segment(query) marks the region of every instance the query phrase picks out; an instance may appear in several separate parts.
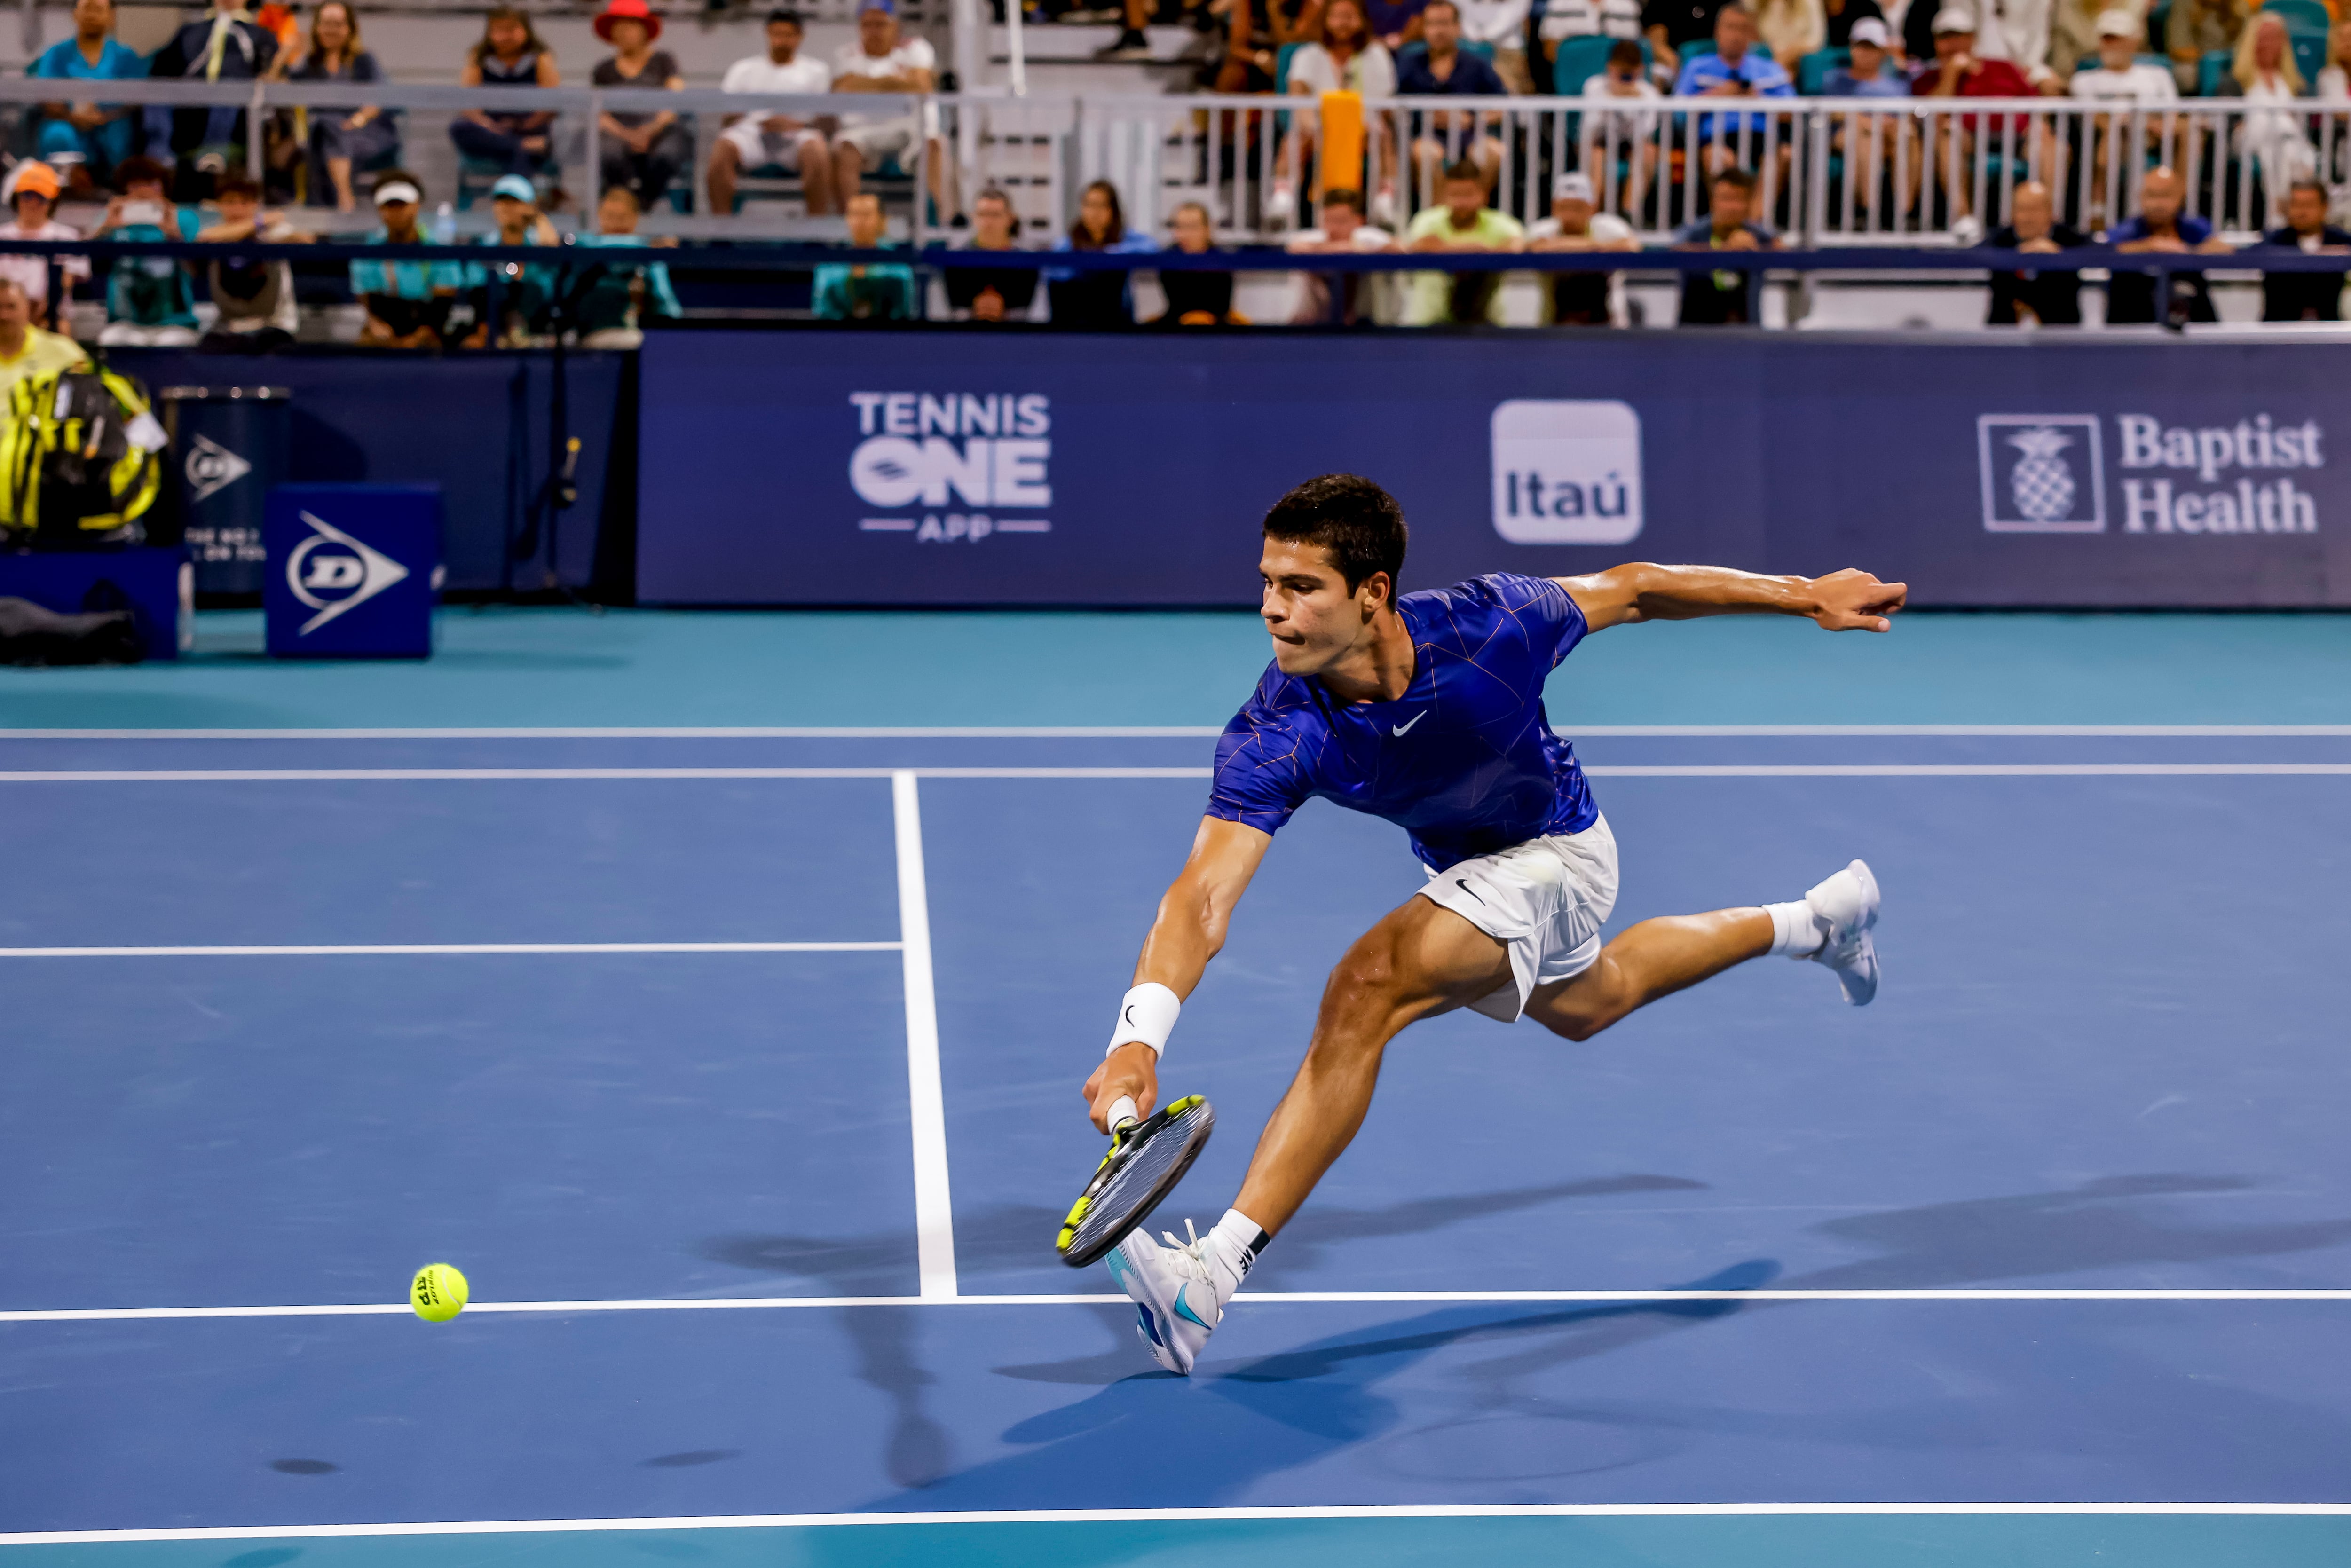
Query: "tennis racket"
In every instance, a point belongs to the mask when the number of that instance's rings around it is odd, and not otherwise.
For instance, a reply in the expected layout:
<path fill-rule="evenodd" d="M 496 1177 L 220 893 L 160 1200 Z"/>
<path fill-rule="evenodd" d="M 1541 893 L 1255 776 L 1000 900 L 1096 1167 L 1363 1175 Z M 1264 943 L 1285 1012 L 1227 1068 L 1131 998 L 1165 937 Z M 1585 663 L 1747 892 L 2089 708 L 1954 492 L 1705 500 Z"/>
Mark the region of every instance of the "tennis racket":
<path fill-rule="evenodd" d="M 1207 1142 L 1214 1124 L 1213 1108 L 1201 1095 L 1191 1095 L 1168 1104 L 1146 1119 L 1120 1118 L 1114 1121 L 1112 1146 L 1063 1223 L 1055 1248 L 1070 1267 L 1087 1267 L 1102 1259 L 1146 1219 L 1185 1176 Z"/>

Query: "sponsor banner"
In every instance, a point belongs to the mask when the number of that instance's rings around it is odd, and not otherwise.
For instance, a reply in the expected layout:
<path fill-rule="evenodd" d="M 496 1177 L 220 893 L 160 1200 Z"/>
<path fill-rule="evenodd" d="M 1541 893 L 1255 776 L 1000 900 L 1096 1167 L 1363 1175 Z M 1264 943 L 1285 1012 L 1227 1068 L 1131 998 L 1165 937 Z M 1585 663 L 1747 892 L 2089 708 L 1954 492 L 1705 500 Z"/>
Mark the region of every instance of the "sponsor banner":
<path fill-rule="evenodd" d="M 277 657 L 425 657 L 432 652 L 432 615 L 441 585 L 442 496 L 435 486 L 357 485 L 276 486 L 267 496 L 264 529 L 269 569 L 264 590 L 266 649 Z"/>
<path fill-rule="evenodd" d="M 1496 570 L 1565 575 L 1634 559 L 1711 561 L 1761 570 L 1817 573 L 1853 564 L 1910 581 L 1918 603 L 1995 605 L 2283 605 L 2351 602 L 2351 558 L 2330 577 L 2330 552 L 2351 548 L 2351 472 L 2334 463 L 2335 433 L 2351 434 L 2351 401 L 2323 345 L 2046 334 L 2001 340 L 1690 331 L 1580 337 L 935 334 L 821 331 L 655 334 L 644 348 L 638 590 L 649 603 L 1253 604 L 1258 519 L 1288 486 L 1325 471 L 1367 474 L 1396 493 L 1414 528 L 1406 589 Z"/>

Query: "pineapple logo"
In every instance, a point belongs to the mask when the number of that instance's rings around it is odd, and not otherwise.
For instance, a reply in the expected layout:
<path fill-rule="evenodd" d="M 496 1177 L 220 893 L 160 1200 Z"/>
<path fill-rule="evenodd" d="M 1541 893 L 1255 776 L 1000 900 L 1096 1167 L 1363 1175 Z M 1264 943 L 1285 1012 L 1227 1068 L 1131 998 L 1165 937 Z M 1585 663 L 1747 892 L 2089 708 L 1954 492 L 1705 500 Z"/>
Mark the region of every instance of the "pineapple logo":
<path fill-rule="evenodd" d="M 2105 528 L 2102 444 L 2099 416 L 2087 414 L 1981 415 L 1978 422 L 1984 527 L 1992 532 L 2102 532 Z M 2076 452 L 2087 461 L 2086 485 L 2076 461 Z"/>
<path fill-rule="evenodd" d="M 2071 513 L 2075 497 L 2075 486 L 2071 469 L 2062 455 L 2074 438 L 2047 426 L 2023 431 L 2008 438 L 2008 444 L 2022 455 L 2010 473 L 2010 488 L 2018 513 L 2035 523 L 2060 521 Z"/>

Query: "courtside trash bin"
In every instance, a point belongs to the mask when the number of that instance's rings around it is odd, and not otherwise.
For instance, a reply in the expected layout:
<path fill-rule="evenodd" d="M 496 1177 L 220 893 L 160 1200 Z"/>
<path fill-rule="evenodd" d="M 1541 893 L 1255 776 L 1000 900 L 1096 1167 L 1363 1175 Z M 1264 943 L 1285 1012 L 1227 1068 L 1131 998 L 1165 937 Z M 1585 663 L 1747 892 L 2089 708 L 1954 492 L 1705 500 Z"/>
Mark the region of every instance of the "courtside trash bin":
<path fill-rule="evenodd" d="M 156 392 L 155 402 L 172 439 L 169 465 L 186 549 L 194 568 L 196 591 L 208 594 L 253 594 L 263 591 L 266 559 L 263 537 L 265 505 L 270 488 L 288 479 L 291 441 L 290 393 L 287 388 L 265 386 L 171 386 Z"/>

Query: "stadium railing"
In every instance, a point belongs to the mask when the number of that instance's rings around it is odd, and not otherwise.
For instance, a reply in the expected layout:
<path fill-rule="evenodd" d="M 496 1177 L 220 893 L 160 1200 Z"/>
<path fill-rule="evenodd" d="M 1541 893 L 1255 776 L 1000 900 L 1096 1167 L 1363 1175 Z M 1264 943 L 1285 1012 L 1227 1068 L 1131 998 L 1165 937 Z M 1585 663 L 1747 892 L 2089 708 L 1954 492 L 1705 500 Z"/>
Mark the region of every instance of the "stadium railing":
<path fill-rule="evenodd" d="M 1727 163 L 1752 170 L 1761 184 L 1755 215 L 1802 247 L 1950 248 L 2005 224 L 2016 186 L 2040 177 L 2057 190 L 2059 218 L 2087 229 L 2133 214 L 2147 171 L 2168 162 L 2186 177 L 2185 209 L 2241 245 L 2268 226 L 2291 179 L 2315 176 L 2338 193 L 2351 182 L 2351 100 L 2300 100 L 2290 109 L 2214 99 L 2142 109 L 2053 99 L 1654 99 L 1593 113 L 1582 99 L 1395 99 L 1373 104 L 1369 186 L 1393 182 L 1397 222 L 1435 203 L 1440 167 L 1482 140 L 1499 166 L 1494 204 L 1529 220 L 1548 213 L 1553 176 L 1580 169 L 1649 245 L 1706 214 L 1708 172 Z M 793 96 L 626 89 L 127 80 L 75 89 L 109 102 L 245 108 L 249 160 L 259 165 L 265 117 L 275 109 L 347 107 L 360 99 L 409 113 L 408 137 L 445 134 L 446 119 L 467 109 L 557 111 L 566 129 L 571 187 L 591 212 L 598 194 L 600 115 L 671 110 L 686 120 L 695 158 L 680 178 L 696 188 L 722 120 L 745 111 L 914 118 L 938 136 L 961 204 L 987 184 L 1008 190 L 1026 224 L 1061 232 L 1084 183 L 1107 178 L 1122 192 L 1130 227 L 1156 235 L 1179 203 L 1202 202 L 1225 242 L 1278 242 L 1300 219 L 1273 220 L 1278 186 L 1305 193 L 1313 172 L 1304 149 L 1321 110 L 1313 99 L 1203 95 L 1023 97 L 936 95 Z M 899 188 L 911 193 L 911 236 L 922 244 L 951 215 L 927 199 L 926 139 L 908 154 Z M 771 223 L 704 215 L 660 225 L 695 239 L 778 233 Z M 58 95 L 54 82 L 0 77 L 0 104 L 30 105 Z M 1625 200 L 1636 179 L 1647 187 L 1641 204 Z"/>

